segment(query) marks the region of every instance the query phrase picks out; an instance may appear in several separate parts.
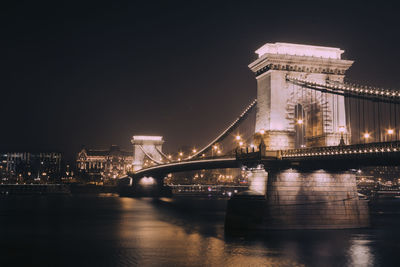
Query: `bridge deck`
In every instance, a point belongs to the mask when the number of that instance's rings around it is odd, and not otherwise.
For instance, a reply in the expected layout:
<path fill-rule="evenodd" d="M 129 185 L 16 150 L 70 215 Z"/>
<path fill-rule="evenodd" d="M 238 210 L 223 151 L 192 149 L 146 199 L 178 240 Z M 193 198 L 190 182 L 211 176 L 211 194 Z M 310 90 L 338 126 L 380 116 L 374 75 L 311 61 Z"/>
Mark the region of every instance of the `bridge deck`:
<path fill-rule="evenodd" d="M 258 164 L 263 164 L 266 169 L 294 167 L 305 168 L 321 168 L 340 169 L 359 168 L 365 166 L 392 165 L 400 165 L 400 140 L 393 142 L 371 143 L 354 145 L 308 148 L 274 151 L 265 156 L 255 157 L 253 152 L 249 153 L 248 159 L 242 154 L 238 157 L 231 156 L 217 157 L 183 161 L 157 165 L 139 170 L 131 175 L 135 177 L 152 176 L 161 176 L 169 173 L 207 169 L 230 168 L 239 168 L 244 165 L 247 166 L 252 162 Z"/>

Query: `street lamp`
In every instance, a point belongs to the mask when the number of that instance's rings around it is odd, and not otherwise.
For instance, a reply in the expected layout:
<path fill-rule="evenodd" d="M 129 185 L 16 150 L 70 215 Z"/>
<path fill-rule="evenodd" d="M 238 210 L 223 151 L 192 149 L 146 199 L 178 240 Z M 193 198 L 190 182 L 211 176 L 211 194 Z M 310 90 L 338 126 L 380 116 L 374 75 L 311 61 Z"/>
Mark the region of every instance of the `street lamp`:
<path fill-rule="evenodd" d="M 218 146 L 216 145 L 214 145 L 212 151 L 211 150 L 212 154 L 211 156 L 213 157 L 214 155 L 214 151 L 217 151 L 218 150 Z"/>
<path fill-rule="evenodd" d="M 368 139 L 371 137 L 369 133 L 367 132 L 368 133 L 364 133 L 363 138 L 364 136 L 365 141 L 368 142 Z"/>
<path fill-rule="evenodd" d="M 390 129 L 387 130 L 387 134 L 389 135 L 390 139 L 389 141 L 392 141 L 392 135 L 394 134 L 394 130 L 390 128 Z"/>

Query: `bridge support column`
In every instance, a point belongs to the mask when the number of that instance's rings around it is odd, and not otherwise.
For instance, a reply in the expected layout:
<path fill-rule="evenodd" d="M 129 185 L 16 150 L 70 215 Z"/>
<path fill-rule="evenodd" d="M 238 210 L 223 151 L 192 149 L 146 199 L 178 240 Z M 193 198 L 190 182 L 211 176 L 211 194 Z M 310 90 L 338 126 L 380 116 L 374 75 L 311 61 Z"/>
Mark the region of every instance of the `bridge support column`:
<path fill-rule="evenodd" d="M 264 227 L 270 229 L 338 229 L 367 227 L 369 224 L 369 216 L 368 207 L 366 202 L 358 199 L 355 175 L 347 172 L 330 172 L 322 170 L 305 172 L 291 169 L 280 171 L 269 172 L 268 187 L 268 191 L 263 221 Z"/>

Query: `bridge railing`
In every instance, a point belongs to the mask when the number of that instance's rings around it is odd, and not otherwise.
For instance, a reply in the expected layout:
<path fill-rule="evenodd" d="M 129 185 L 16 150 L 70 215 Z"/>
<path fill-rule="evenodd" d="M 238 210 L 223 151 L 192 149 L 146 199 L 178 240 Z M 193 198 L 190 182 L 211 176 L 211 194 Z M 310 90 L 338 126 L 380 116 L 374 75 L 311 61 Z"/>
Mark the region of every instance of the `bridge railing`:
<path fill-rule="evenodd" d="M 391 142 L 387 142 L 369 143 L 353 145 L 341 146 L 319 147 L 284 150 L 280 151 L 282 159 L 283 158 L 310 157 L 340 155 L 349 155 L 383 153 L 396 153 L 400 152 L 400 141 L 395 141 Z"/>

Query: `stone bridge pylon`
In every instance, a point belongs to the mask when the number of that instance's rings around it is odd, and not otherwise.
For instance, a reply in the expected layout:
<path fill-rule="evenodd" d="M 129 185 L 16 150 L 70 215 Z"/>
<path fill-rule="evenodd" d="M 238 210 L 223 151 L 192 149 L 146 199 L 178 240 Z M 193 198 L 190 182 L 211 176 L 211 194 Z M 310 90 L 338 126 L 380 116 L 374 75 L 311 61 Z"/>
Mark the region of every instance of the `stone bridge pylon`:
<path fill-rule="evenodd" d="M 136 171 L 143 168 L 145 163 L 145 159 L 147 158 L 154 162 L 158 163 L 158 164 L 162 163 L 164 155 L 163 156 L 162 147 L 164 141 L 162 136 L 142 136 L 136 135 L 132 137 L 131 142 L 133 146 L 133 170 Z"/>
<path fill-rule="evenodd" d="M 341 54 L 345 51 L 338 48 L 282 43 L 267 43 L 257 50 L 258 58 L 248 66 L 255 73 L 257 81 L 257 94 L 256 135 L 263 138 L 268 150 L 292 149 L 305 146 L 309 147 L 318 146 L 333 146 L 339 144 L 341 135 L 345 130 L 345 139 L 349 139 L 350 133 L 345 129 L 349 129 L 346 119 L 344 96 L 327 94 L 303 88 L 288 81 L 287 77 L 304 79 L 315 82 L 332 83 L 342 83 L 346 72 L 354 61 L 341 59 Z M 301 132 L 301 139 L 298 132 Z"/>

